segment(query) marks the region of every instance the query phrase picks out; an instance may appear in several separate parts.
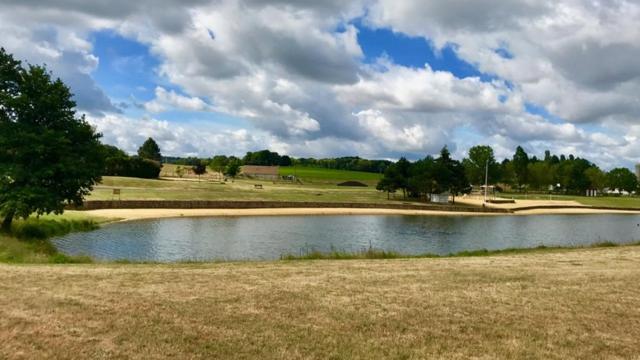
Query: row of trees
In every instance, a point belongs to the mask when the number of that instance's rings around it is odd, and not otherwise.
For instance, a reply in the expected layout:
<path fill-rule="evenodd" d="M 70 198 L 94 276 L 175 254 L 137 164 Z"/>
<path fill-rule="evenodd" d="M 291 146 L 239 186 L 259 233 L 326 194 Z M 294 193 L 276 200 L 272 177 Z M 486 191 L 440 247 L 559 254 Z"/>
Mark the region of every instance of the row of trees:
<path fill-rule="evenodd" d="M 435 158 L 430 156 L 412 163 L 403 157 L 386 169 L 383 177 L 377 185 L 377 189 L 389 193 L 402 190 L 404 197 L 425 198 L 430 194 L 448 192 L 452 194 L 455 203 L 455 196 L 468 190 L 469 185 L 465 173 L 465 169 L 461 162 L 452 159 L 448 149 L 445 146 L 441 151 L 439 157 Z"/>
<path fill-rule="evenodd" d="M 192 157 L 183 158 L 175 157 L 164 157 L 163 161 L 174 164 L 186 166 L 193 166 L 205 161 L 214 171 L 223 172 L 223 168 L 230 164 L 268 166 L 298 166 L 345 170 L 379 173 L 383 173 L 393 162 L 386 160 L 370 160 L 357 157 L 345 157 L 320 159 L 310 158 L 293 158 L 287 155 L 283 155 L 267 150 L 252 152 L 247 152 L 245 156 L 241 159 L 234 156 L 217 155 L 209 159 L 203 159 Z"/>
<path fill-rule="evenodd" d="M 393 162 L 386 160 L 370 160 L 357 157 L 340 157 L 338 158 L 327 158 L 323 159 L 305 158 L 293 158 L 293 164 L 297 166 L 317 167 L 322 168 L 343 170 L 358 171 L 377 173 L 383 173 Z"/>
<path fill-rule="evenodd" d="M 638 180 L 635 174 L 626 168 L 616 168 L 606 172 L 590 161 L 573 155 L 556 155 L 547 150 L 541 159 L 527 154 L 523 148 L 519 146 L 511 159 L 506 159 L 498 165 L 493 156 L 493 150 L 487 146 L 477 146 L 469 150 L 469 159 L 463 160 L 468 177 L 473 184 L 484 184 L 484 179 L 478 175 L 483 162 L 489 161 L 489 183 L 507 185 L 518 191 L 557 191 L 569 194 L 583 194 L 588 190 L 597 190 L 601 192 L 608 188 L 622 190 L 630 192 L 638 190 Z"/>
<path fill-rule="evenodd" d="M 152 138 L 148 138 L 139 149 L 137 156 L 130 156 L 123 151 L 114 146 L 108 145 L 102 145 L 102 151 L 105 161 L 105 165 L 102 175 L 109 176 L 117 176 L 147 178 L 158 178 L 161 170 L 161 165 L 160 161 L 162 157 L 159 146 Z"/>
<path fill-rule="evenodd" d="M 607 188 L 630 192 L 637 191 L 639 184 L 636 175 L 626 168 L 615 168 L 608 172 L 603 171 L 590 161 L 571 155 L 567 156 L 563 155 L 558 156 L 546 151 L 543 159 L 528 155 L 520 145 L 511 158 L 498 163 L 495 158 L 493 148 L 484 145 L 472 147 L 469 151 L 468 157 L 460 161 L 453 159 L 445 146 L 437 159 L 430 156 L 412 163 L 403 157 L 387 168 L 377 187 L 380 190 L 388 192 L 402 191 L 404 196 L 422 198 L 432 193 L 449 192 L 455 196 L 471 190 L 471 185 L 482 185 L 487 179 L 489 184 L 497 184 L 503 187 L 509 187 L 516 191 L 549 191 L 580 195 L 589 190 L 603 191 Z"/>

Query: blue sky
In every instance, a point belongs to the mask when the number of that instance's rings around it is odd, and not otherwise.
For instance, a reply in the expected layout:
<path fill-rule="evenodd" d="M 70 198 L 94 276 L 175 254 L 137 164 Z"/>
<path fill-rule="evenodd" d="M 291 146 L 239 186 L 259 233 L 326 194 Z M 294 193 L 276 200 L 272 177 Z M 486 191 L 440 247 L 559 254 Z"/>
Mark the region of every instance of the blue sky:
<path fill-rule="evenodd" d="M 595 7 L 586 3 L 562 0 L 559 7 L 523 0 L 504 2 L 444 2 L 433 0 L 324 2 L 225 0 L 115 2 L 107 8 L 98 4 L 51 0 L 37 6 L 16 0 L 0 3 L 0 30 L 5 34 L 2 45 L 22 60 L 46 64 L 77 93 L 78 107 L 104 136 L 102 140 L 133 152 L 148 135 L 156 138 L 167 155 L 191 155 L 236 154 L 266 148 L 296 156 L 339 156 L 356 155 L 373 158 L 421 157 L 437 153 L 445 144 L 460 158 L 475 144 L 491 144 L 499 158 L 510 157 L 518 144 L 537 156 L 546 151 L 582 156 L 607 166 L 632 165 L 640 160 L 640 64 L 640 35 L 637 27 L 640 4 L 624 0 Z M 160 6 L 164 11 L 149 11 Z"/>

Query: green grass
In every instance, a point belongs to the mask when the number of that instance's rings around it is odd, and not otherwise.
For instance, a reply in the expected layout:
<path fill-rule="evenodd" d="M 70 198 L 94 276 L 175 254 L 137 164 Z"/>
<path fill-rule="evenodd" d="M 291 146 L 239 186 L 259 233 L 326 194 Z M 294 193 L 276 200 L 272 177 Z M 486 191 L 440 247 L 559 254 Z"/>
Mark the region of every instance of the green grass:
<path fill-rule="evenodd" d="M 9 263 L 83 263 L 92 262 L 89 257 L 68 256 L 58 252 L 48 239 L 56 236 L 60 236 L 71 232 L 88 231 L 98 228 L 99 224 L 110 219 L 92 218 L 75 213 L 61 215 L 50 215 L 37 218 L 30 218 L 26 220 L 15 220 L 10 234 L 0 234 L 0 262 Z"/>
<path fill-rule="evenodd" d="M 547 194 L 531 194 L 509 193 L 504 193 L 499 196 L 507 198 L 534 200 L 545 200 L 574 201 L 584 205 L 602 207 L 631 208 L 640 208 L 640 197 L 630 196 L 606 196 L 592 197 L 569 195 L 552 195 L 551 197 Z"/>
<path fill-rule="evenodd" d="M 336 184 L 340 182 L 352 180 L 362 182 L 374 186 L 382 176 L 381 174 L 365 172 L 351 171 L 331 169 L 307 167 L 280 167 L 279 172 L 281 176 L 290 175 L 294 175 L 303 182 Z"/>

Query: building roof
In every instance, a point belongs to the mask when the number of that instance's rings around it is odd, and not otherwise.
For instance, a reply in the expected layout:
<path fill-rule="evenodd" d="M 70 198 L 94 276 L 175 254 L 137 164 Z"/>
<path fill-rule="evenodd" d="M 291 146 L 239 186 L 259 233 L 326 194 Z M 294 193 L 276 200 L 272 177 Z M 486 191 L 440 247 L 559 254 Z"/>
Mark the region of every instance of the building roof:
<path fill-rule="evenodd" d="M 246 165 L 241 167 L 241 173 L 247 175 L 262 175 L 279 176 L 279 166 L 262 166 Z"/>

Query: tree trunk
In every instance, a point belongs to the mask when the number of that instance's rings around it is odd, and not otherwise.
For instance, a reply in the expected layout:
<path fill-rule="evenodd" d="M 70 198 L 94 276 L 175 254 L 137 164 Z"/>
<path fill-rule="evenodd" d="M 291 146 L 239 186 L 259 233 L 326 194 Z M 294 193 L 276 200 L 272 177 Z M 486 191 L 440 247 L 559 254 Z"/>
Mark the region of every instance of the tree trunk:
<path fill-rule="evenodd" d="M 11 229 L 12 222 L 15 215 L 15 211 L 10 211 L 10 212 L 6 214 L 3 220 L 1 225 L 0 230 L 1 231 L 5 233 L 10 233 Z"/>

